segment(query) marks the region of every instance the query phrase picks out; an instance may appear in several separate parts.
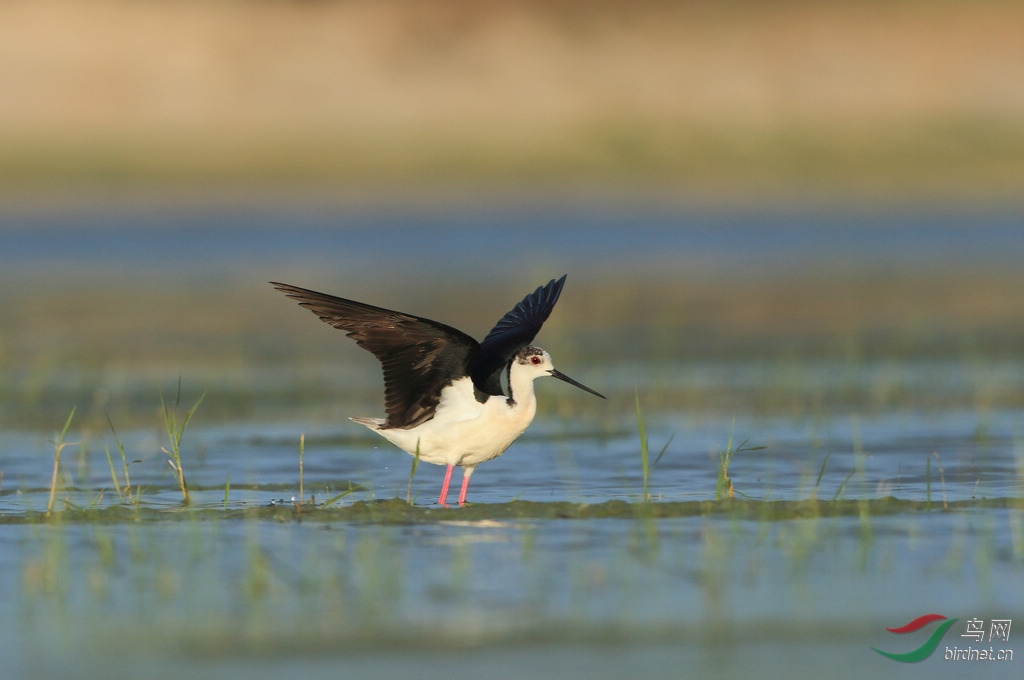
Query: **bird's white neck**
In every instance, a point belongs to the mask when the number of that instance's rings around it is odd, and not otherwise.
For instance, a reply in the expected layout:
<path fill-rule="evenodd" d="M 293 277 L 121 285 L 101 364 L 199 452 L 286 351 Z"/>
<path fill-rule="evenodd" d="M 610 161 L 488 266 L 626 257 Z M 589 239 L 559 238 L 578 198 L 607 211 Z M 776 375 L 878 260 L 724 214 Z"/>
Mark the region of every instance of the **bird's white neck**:
<path fill-rule="evenodd" d="M 534 385 L 535 375 L 529 375 L 522 371 L 518 371 L 513 367 L 509 372 L 508 379 L 509 391 L 510 393 L 506 400 L 509 407 L 515 410 L 524 409 L 535 411 L 536 405 L 536 399 Z"/>

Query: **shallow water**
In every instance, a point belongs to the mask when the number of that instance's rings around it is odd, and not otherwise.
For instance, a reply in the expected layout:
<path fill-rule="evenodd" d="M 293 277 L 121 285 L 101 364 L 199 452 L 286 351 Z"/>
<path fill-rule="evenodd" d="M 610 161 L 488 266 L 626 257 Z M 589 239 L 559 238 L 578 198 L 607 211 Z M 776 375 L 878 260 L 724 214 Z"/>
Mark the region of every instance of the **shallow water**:
<path fill-rule="evenodd" d="M 961 352 L 783 355 L 692 356 L 664 342 L 655 355 L 637 353 L 633 344 L 569 351 L 573 335 L 553 322 L 545 337 L 561 348 L 559 368 L 610 396 L 607 403 L 550 381 L 539 383 L 539 418 L 505 455 L 478 468 L 470 488 L 471 508 L 436 507 L 443 469 L 423 463 L 410 484 L 412 458 L 345 418 L 375 413 L 380 399 L 376 365 L 359 350 L 328 355 L 263 341 L 259 325 L 212 329 L 186 305 L 167 326 L 181 334 L 136 354 L 124 335 L 134 327 L 116 313 L 125 298 L 112 295 L 98 334 L 128 353 L 110 360 L 85 331 L 54 339 L 18 333 L 48 328 L 45 301 L 68 280 L 58 277 L 52 287 L 20 292 L 38 297 L 18 328 L 3 328 L 0 418 L 0 608 L 0 653 L 7 677 L 386 677 L 776 677 L 964 677 L 1019 677 L 1020 661 L 952 664 L 942 659 L 945 645 L 967 646 L 966 620 L 1024 619 L 1024 357 L 1017 352 L 978 353 L 977 336 Z M 592 212 L 559 209 L 495 217 L 476 212 L 362 215 L 337 234 L 323 215 L 272 213 L 248 232 L 243 215 L 142 216 L 151 228 L 134 232 L 124 213 L 67 224 L 12 217 L 0 234 L 6 276 L 59 262 L 88 279 L 136 281 L 141 269 L 172 288 L 216 290 L 219 263 L 257 270 L 261 296 L 268 270 L 289 269 L 312 249 L 316 267 L 343 249 L 342 262 L 394 291 L 407 283 L 384 265 L 397 233 L 409 239 L 398 260 L 432 256 L 403 275 L 463 258 L 476 248 L 504 248 L 509 257 L 494 272 L 506 278 L 541 240 L 555 270 L 602 266 L 656 248 L 661 260 L 712 270 L 739 262 L 799 263 L 801 254 L 827 259 L 837 249 L 854 264 L 877 257 L 925 268 L 967 256 L 1010 261 L 1024 250 L 1011 215 L 945 218 L 931 240 L 914 238 L 936 218 L 931 214 L 832 217 L 832 235 L 816 227 L 826 217 L 782 215 L 693 218 L 689 229 L 672 230 L 683 217 L 662 212 L 602 214 L 598 222 L 613 238 L 587 239 Z M 181 413 L 209 390 L 183 440 L 183 462 L 193 502 L 184 506 L 168 462 L 158 389 L 170 400 L 181 376 Z M 931 611 L 958 619 L 932 657 L 918 664 L 898 664 L 870 650 L 909 651 L 924 642 L 930 630 L 898 637 L 885 631 Z M 78 404 L 62 455 L 53 516 L 47 519 L 56 431 Z M 652 461 L 646 504 L 636 410 L 639 395 Z M 720 456 L 731 444 L 734 500 L 717 499 Z M 296 343 L 322 329 L 307 315 L 284 316 Z M 120 496 L 126 473 L 108 416 L 126 453 L 132 496 Z M 644 330 L 608 328 L 608 336 L 627 338 Z M 1015 629 L 1002 647 L 1024 653 Z M 558 312 L 577 305 L 568 287 Z M 223 359 L 219 343 L 243 348 Z M 504 226 L 524 220 L 514 239 Z M 214 309 L 214 321 L 237 313 Z M 567 229 L 548 233 L 559 218 Z"/>
<path fill-rule="evenodd" d="M 639 668 L 658 676 L 677 674 L 681 663 L 722 677 L 767 667 L 785 675 L 814 678 L 824 668 L 841 677 L 895 672 L 869 646 L 900 652 L 914 647 L 883 632 L 927 611 L 983 620 L 1013 618 L 1020 609 L 1019 550 L 1006 537 L 1021 531 L 1019 509 L 1010 512 L 760 521 L 705 516 L 644 522 L 636 519 L 440 522 L 392 526 L 362 523 L 226 521 L 6 526 L 1 532 L 5 558 L 5 608 L 18 616 L 4 624 L 5 655 L 30 677 L 74 674 L 79 677 L 130 677 L 145 669 L 198 672 L 207 677 L 271 677 L 279 673 L 343 674 L 354 668 L 397 677 L 418 677 L 427 668 L 460 677 L 497 663 L 496 676 L 509 677 L 522 671 L 504 664 L 516 662 L 546 678 L 590 668 L 597 677 L 615 677 Z M 936 658 L 908 672 L 916 676 L 963 677 Z M 50 574 L 51 552 L 68 560 Z M 580 657 L 604 658 L 599 669 Z M 983 677 L 1015 677 L 1011 671 Z"/>
<path fill-rule="evenodd" d="M 299 493 L 298 438 L 306 423 L 241 423 L 194 429 L 189 435 L 184 463 L 194 500 L 186 509 L 161 452 L 130 465 L 132 483 L 142 486 L 137 506 L 117 500 L 102 447 L 112 448 L 110 435 L 94 434 L 87 454 L 67 455 L 69 489 L 58 492 L 56 522 L 38 522 L 47 502 L 52 448 L 40 433 L 6 433 L 2 518 L 36 517 L 27 523 L 0 523 L 0 595 L 20 624 L 4 623 L 5 659 L 17 659 L 23 676 L 127 677 L 149 668 L 228 678 L 368 672 L 394 677 L 420 677 L 424 666 L 455 677 L 530 673 L 540 677 L 621 677 L 626 674 L 675 675 L 681 666 L 722 677 L 760 672 L 812 678 L 826 669 L 840 677 L 897 672 L 869 647 L 903 652 L 915 647 L 883 631 L 925 613 L 989 620 L 1016 617 L 1024 606 L 1024 481 L 1016 413 L 987 413 L 985 437 L 976 436 L 976 413 L 838 416 L 809 419 L 676 419 L 665 413 L 647 414 L 653 449 L 675 435 L 649 478 L 654 505 L 686 502 L 682 516 L 645 520 L 636 432 L 587 432 L 574 425 L 543 418 L 504 456 L 480 468 L 471 487 L 474 515 L 456 508 L 417 518 L 390 520 L 386 506 L 354 519 L 325 510 L 291 513 Z M 307 431 L 303 459 L 303 491 L 320 502 L 347 491 L 329 507 L 339 512 L 366 501 L 406 497 L 411 457 L 344 424 Z M 736 452 L 729 469 L 739 500 L 723 505 L 714 503 L 718 457 L 730 432 L 765 449 Z M 617 500 L 628 501 L 605 519 L 545 519 L 515 503 L 599 505 Z M 863 507 L 830 515 L 784 510 L 781 518 L 768 512 L 782 501 L 813 498 L 828 506 L 835 499 L 863 499 Z M 423 464 L 411 486 L 416 504 L 433 508 L 442 468 Z M 937 655 L 909 671 L 912 676 L 961 677 Z M 119 433 L 128 451 L 160 451 L 153 432 Z M 984 667 L 982 677 L 1016 677 L 1012 672 Z M 54 636 L 61 641 L 62 653 L 48 651 Z M 272 517 L 263 512 L 274 504 L 286 512 Z M 893 511 L 888 498 L 908 502 Z"/>
<path fill-rule="evenodd" d="M 645 414 L 651 461 L 649 492 L 654 501 L 714 501 L 720 456 L 730 444 L 735 451 L 728 471 L 741 498 L 754 500 L 871 499 L 893 496 L 906 500 L 945 499 L 949 501 L 1024 497 L 1024 434 L 1019 414 L 1011 409 L 984 413 L 947 411 L 925 413 L 816 415 L 798 418 L 704 415 L 679 418 L 662 412 Z M 345 492 L 345 502 L 408 497 L 413 457 L 347 421 L 335 425 L 302 423 L 231 423 L 188 430 L 183 465 L 197 507 L 219 507 L 294 501 L 299 497 L 301 436 L 303 492 L 323 500 Z M 641 501 L 643 476 L 636 422 L 588 423 L 601 431 L 582 429 L 588 425 L 541 417 L 504 455 L 479 467 L 470 487 L 470 502 L 502 503 L 511 501 L 601 503 L 612 500 Z M 58 500 L 71 507 L 102 507 L 119 502 L 110 467 L 124 485 L 124 466 L 117 447 L 118 439 L 126 450 L 131 484 L 141 489 L 140 504 L 180 503 L 180 493 L 168 462 L 166 437 L 152 431 L 94 432 L 63 450 Z M 55 448 L 49 433 L 8 431 L 4 433 L 4 477 L 0 497 L 0 511 L 18 513 L 47 509 Z M 410 485 L 415 504 L 435 505 L 444 467 L 422 463 Z"/>

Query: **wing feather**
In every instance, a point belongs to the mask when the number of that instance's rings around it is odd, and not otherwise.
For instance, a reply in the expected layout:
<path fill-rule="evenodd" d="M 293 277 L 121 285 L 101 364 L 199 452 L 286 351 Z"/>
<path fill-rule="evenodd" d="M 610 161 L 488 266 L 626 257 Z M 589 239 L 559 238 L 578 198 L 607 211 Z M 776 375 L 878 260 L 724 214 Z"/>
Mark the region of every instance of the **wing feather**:
<path fill-rule="evenodd" d="M 458 330 L 434 321 L 281 283 L 270 282 L 275 288 L 311 311 L 327 324 L 344 331 L 362 347 L 370 352 L 381 362 L 385 385 L 385 407 L 387 418 L 384 428 L 411 428 L 431 419 L 439 402 L 442 389 L 456 379 L 467 376 L 480 347 L 474 339 Z"/>
<path fill-rule="evenodd" d="M 479 352 L 471 363 L 470 374 L 477 389 L 488 395 L 502 395 L 501 374 L 508 365 L 515 353 L 532 342 L 551 312 L 560 295 L 566 275 L 557 280 L 553 279 L 527 296 L 500 319 L 480 344 Z"/>

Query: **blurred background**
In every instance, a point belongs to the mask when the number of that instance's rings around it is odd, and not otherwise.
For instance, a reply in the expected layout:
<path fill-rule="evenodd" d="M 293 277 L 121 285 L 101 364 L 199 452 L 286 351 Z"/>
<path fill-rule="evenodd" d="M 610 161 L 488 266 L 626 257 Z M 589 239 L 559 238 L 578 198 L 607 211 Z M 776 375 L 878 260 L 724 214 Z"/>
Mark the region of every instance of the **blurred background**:
<path fill-rule="evenodd" d="M 334 200 L 373 189 L 434 192 L 609 190 L 659 192 L 666 198 L 720 202 L 756 199 L 842 197 L 1016 199 L 1024 180 L 1021 158 L 1024 147 L 1024 7 L 1008 1 L 841 0 L 584 2 L 580 0 L 374 0 L 188 0 L 172 3 L 123 0 L 13 0 L 0 6 L 0 179 L 6 200 L 61 190 L 77 198 L 94 192 L 271 191 L 276 195 L 315 190 Z"/>
<path fill-rule="evenodd" d="M 963 356 L 971 353 L 1013 358 L 1024 354 L 1022 199 L 1024 168 L 1024 4 L 1000 0 L 583 2 L 578 0 L 188 0 L 171 3 L 130 0 L 12 0 L 0 4 L 0 364 L 6 421 L 54 420 L 73 401 L 125 398 L 133 379 L 147 393 L 183 374 L 250 398 L 280 367 L 366 360 L 277 296 L 265 281 L 280 280 L 437 318 L 479 335 L 522 295 L 556 275 L 570 274 L 564 300 L 545 332 L 552 349 L 577 351 L 576 364 L 759 357 Z M 602 389 L 608 381 L 575 367 L 570 373 Z"/>

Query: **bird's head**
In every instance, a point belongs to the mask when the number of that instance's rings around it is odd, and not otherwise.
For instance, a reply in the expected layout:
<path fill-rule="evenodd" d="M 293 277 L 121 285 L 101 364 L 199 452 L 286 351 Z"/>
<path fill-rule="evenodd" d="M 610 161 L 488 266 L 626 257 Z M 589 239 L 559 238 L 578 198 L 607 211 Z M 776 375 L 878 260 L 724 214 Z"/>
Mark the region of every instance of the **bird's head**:
<path fill-rule="evenodd" d="M 518 351 L 513 357 L 509 368 L 510 378 L 514 375 L 523 375 L 530 379 L 547 376 L 552 376 L 604 399 L 603 395 L 571 378 L 554 368 L 550 355 L 543 349 L 532 346 L 526 346 Z"/>

